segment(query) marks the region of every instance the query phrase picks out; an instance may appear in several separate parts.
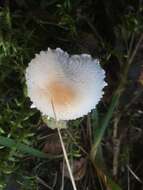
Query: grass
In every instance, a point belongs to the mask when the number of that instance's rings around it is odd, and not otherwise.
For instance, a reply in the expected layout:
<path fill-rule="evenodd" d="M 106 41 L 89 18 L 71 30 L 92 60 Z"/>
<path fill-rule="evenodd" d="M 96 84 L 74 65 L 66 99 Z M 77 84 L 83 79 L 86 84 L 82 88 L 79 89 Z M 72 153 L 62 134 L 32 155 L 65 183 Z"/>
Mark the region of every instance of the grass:
<path fill-rule="evenodd" d="M 142 63 L 142 32 L 143 28 L 142 5 L 141 1 L 132 2 L 125 1 L 115 2 L 111 1 L 105 2 L 97 1 L 93 2 L 90 0 L 86 2 L 80 0 L 76 1 L 67 0 L 35 1 L 33 0 L 13 1 L 13 2 L 6 0 L 0 3 L 0 156 L 0 189 L 7 189 L 15 186 L 17 189 L 30 190 L 59 189 L 64 186 L 64 189 L 72 189 L 72 186 L 68 178 L 64 178 L 62 170 L 67 175 L 67 167 L 61 168 L 63 161 L 63 157 L 61 149 L 58 145 L 59 141 L 56 130 L 51 130 L 47 127 L 38 111 L 30 108 L 30 100 L 26 97 L 25 74 L 25 69 L 29 61 L 41 50 L 45 50 L 49 47 L 54 48 L 59 46 L 70 53 L 90 53 L 95 57 L 99 57 L 102 65 L 106 71 L 108 86 L 105 90 L 105 96 L 96 109 L 92 111 L 89 115 L 69 123 L 69 128 L 61 131 L 71 166 L 74 171 L 74 177 L 78 174 L 77 189 L 109 189 L 114 190 L 125 189 L 134 190 L 142 188 L 142 154 L 141 156 L 142 145 L 141 141 L 142 137 L 142 89 L 141 80 L 142 71 L 141 67 Z M 84 158 L 84 163 L 80 162 L 80 158 Z M 78 167 L 82 163 L 82 167 Z"/>

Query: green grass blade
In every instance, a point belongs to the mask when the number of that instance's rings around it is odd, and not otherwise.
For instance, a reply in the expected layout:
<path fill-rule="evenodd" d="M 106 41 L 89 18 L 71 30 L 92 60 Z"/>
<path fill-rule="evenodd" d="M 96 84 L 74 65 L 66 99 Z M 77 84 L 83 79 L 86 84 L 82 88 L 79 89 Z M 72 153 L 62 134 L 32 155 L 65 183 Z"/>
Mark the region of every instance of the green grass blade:
<path fill-rule="evenodd" d="M 28 146 L 21 143 L 19 143 L 15 141 L 14 140 L 7 137 L 0 136 L 0 144 L 6 147 L 11 148 L 15 148 L 19 151 L 30 155 L 33 156 L 41 158 L 48 158 L 47 154 L 44 153 L 34 148 Z"/>
<path fill-rule="evenodd" d="M 108 176 L 107 177 L 107 183 L 110 189 L 113 190 L 122 190 L 122 188 L 116 183 Z"/>
<path fill-rule="evenodd" d="M 91 157 L 94 158 L 95 158 L 98 146 L 100 145 L 102 139 L 106 129 L 107 128 L 111 118 L 112 118 L 113 113 L 118 103 L 120 96 L 117 94 L 115 94 L 112 99 L 110 106 L 106 115 L 105 118 L 104 118 L 102 123 L 101 126 L 96 129 L 94 139 L 94 143 L 92 147 L 91 153 Z"/>
<path fill-rule="evenodd" d="M 114 181 L 107 173 L 105 170 L 105 168 L 103 166 L 104 162 L 103 164 L 102 161 L 100 163 L 96 161 L 95 161 L 93 162 L 92 162 L 97 174 L 98 178 L 100 178 L 100 181 L 101 179 L 103 183 L 106 188 L 106 189 L 111 190 L 122 190 L 121 186 Z M 98 148 L 98 152 L 99 154 L 99 150 Z"/>

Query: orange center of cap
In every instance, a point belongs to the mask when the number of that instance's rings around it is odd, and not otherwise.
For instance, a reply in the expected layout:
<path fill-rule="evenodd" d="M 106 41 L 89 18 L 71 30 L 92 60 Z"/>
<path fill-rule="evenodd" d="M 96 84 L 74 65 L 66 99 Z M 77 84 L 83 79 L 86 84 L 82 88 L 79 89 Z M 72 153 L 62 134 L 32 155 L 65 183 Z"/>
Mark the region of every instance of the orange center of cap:
<path fill-rule="evenodd" d="M 75 97 L 75 93 L 73 89 L 71 88 L 69 88 L 69 86 L 65 84 L 62 84 L 58 82 L 52 82 L 48 87 L 48 89 L 47 89 L 49 92 L 51 96 L 51 98 L 55 106 L 64 106 L 66 104 L 71 104 L 73 100 Z"/>

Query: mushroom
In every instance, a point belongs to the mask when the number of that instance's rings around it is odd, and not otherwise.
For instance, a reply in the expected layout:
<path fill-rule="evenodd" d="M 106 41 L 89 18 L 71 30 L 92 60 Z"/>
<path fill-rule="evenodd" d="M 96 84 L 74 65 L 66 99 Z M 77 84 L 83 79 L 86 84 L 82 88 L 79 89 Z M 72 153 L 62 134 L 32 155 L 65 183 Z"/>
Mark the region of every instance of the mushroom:
<path fill-rule="evenodd" d="M 106 85 L 106 82 L 104 81 L 105 75 L 105 71 L 101 67 L 98 59 L 93 59 L 90 55 L 86 54 L 75 55 L 69 56 L 69 54 L 61 49 L 57 48 L 53 50 L 49 48 L 47 51 L 42 51 L 33 58 L 29 64 L 26 70 L 26 80 L 28 96 L 29 96 L 33 104 L 32 106 L 36 107 L 44 116 L 48 116 L 51 118 L 55 118 L 55 112 L 56 114 L 56 120 L 72 120 L 81 117 L 89 112 L 94 109 L 102 97 L 104 93 L 103 89 Z M 54 110 L 52 109 L 54 104 Z"/>

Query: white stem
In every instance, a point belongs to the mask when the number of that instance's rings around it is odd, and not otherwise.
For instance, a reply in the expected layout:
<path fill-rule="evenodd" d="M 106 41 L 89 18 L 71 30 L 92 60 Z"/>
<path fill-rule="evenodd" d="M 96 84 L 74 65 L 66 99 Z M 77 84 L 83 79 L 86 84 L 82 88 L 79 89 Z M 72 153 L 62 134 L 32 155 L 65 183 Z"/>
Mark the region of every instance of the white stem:
<path fill-rule="evenodd" d="M 66 162 L 70 177 L 72 184 L 74 190 L 77 190 L 74 178 L 71 170 L 69 162 L 66 151 L 65 147 L 61 134 L 59 127 L 58 130 L 57 128 L 58 132 L 61 144 L 64 156 Z"/>
<path fill-rule="evenodd" d="M 72 184 L 74 190 L 77 190 L 75 182 L 71 169 L 67 155 L 66 150 L 62 137 L 61 133 L 59 128 L 57 126 L 58 133 L 60 140 L 63 152 L 64 156 L 67 166 L 70 177 Z M 53 111 L 55 118 L 55 119 L 57 122 L 58 124 L 56 113 L 55 106 L 53 101 L 51 98 L 51 103 Z"/>

